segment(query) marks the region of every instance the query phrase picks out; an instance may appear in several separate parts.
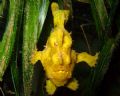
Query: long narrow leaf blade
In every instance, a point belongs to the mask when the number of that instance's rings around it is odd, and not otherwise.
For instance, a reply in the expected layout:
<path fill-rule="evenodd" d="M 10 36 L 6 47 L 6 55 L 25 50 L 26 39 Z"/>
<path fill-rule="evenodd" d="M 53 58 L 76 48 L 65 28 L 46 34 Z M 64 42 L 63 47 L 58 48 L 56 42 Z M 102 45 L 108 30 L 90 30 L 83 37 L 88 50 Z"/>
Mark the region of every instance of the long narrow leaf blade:
<path fill-rule="evenodd" d="M 105 31 L 106 25 L 109 19 L 108 20 L 108 16 L 106 8 L 104 2 L 104 0 L 90 0 L 91 7 L 93 15 L 95 21 L 96 29 L 97 29 L 99 38 L 103 38 L 105 33 L 102 32 Z"/>
<path fill-rule="evenodd" d="M 16 96 L 21 96 L 25 95 L 23 93 L 23 89 L 22 74 L 22 56 L 21 52 L 22 48 L 22 39 L 23 35 L 22 37 L 23 32 L 22 34 L 23 20 L 23 14 L 24 4 L 24 0 L 18 0 L 15 2 L 19 3 L 18 10 L 17 9 L 18 18 L 17 16 L 18 20 L 17 25 L 19 25 L 17 29 L 16 38 L 15 37 L 15 42 L 11 57 L 10 62 L 10 66 L 12 79 L 14 87 L 15 93 Z"/>
<path fill-rule="evenodd" d="M 23 38 L 23 53 L 22 51 L 23 57 L 23 78 L 24 92 L 25 96 L 30 96 L 30 94 L 32 90 L 32 82 L 31 84 L 32 80 L 33 70 L 33 65 L 31 65 L 29 61 L 30 61 L 30 56 L 33 50 L 34 49 L 35 49 L 37 42 L 39 36 L 42 29 L 48 8 L 49 4 L 49 0 L 26 0 L 25 11 L 24 23 Z"/>
<path fill-rule="evenodd" d="M 19 3 L 15 2 L 14 0 L 10 0 L 9 10 L 7 27 L 6 28 L 5 32 L 3 36 L 3 38 L 0 44 L 0 81 L 1 81 L 5 71 L 8 65 L 9 60 L 12 52 L 13 47 L 16 34 L 17 24 L 18 17 L 17 19 L 18 14 L 17 14 Z"/>

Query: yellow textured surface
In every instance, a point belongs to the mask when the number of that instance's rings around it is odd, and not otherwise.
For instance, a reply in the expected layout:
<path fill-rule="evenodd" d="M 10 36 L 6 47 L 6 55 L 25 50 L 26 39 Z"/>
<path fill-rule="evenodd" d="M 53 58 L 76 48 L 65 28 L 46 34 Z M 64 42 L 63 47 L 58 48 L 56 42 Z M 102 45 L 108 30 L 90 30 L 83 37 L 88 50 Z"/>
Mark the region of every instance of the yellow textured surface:
<path fill-rule="evenodd" d="M 76 91 L 79 85 L 77 80 L 76 79 L 72 79 L 74 80 L 70 82 L 67 86 L 68 88 L 75 91 L 75 89 Z"/>
<path fill-rule="evenodd" d="M 46 92 L 50 94 L 49 95 L 55 94 L 54 93 L 56 89 L 56 87 L 50 80 L 46 80 L 46 87 L 45 85 L 46 89 Z"/>
<path fill-rule="evenodd" d="M 71 77 L 72 79 L 72 74 L 74 67 L 76 63 L 84 61 L 84 62 L 89 63 L 87 64 L 91 67 L 94 67 L 96 63 L 96 61 L 98 57 L 98 55 L 92 56 L 85 52 L 81 53 L 78 53 L 71 49 L 72 41 L 72 39 L 69 32 L 64 28 L 64 23 L 67 22 L 69 14 L 69 11 L 67 10 L 59 10 L 59 8 L 58 4 L 53 2 L 51 6 L 53 17 L 54 23 L 54 27 L 52 31 L 51 32 L 50 36 L 49 36 L 45 47 L 43 51 L 39 51 L 35 50 L 32 55 L 31 58 L 31 63 L 33 64 L 40 60 L 43 66 L 46 73 L 46 75 L 49 80 L 49 81 L 46 82 L 46 89 L 49 95 L 50 94 L 54 94 L 54 91 L 52 90 L 56 90 L 57 87 L 64 86 Z M 76 90 L 78 85 L 77 81 L 75 79 L 75 82 L 71 82 L 70 85 L 68 83 L 70 89 Z M 50 83 L 51 81 L 52 83 L 52 84 Z M 54 84 L 54 88 L 53 86 Z"/>
<path fill-rule="evenodd" d="M 85 62 L 91 67 L 95 67 L 96 61 L 98 58 L 99 53 L 95 53 L 97 54 L 94 56 L 87 54 L 89 53 L 83 52 L 81 53 L 79 53 L 77 57 L 77 63 L 84 61 Z"/>

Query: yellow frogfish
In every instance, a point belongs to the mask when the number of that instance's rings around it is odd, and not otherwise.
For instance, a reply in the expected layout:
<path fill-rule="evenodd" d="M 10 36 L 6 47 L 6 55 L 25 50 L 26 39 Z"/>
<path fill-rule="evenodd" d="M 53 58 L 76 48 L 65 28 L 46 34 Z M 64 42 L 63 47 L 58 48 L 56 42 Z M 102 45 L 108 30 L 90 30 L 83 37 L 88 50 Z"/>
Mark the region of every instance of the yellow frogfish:
<path fill-rule="evenodd" d="M 74 78 L 72 76 L 73 71 L 75 64 L 79 63 L 80 62 L 85 62 L 91 67 L 95 67 L 96 62 L 98 58 L 98 53 L 94 56 L 91 55 L 86 52 L 77 53 L 76 51 L 71 49 L 72 41 L 72 39 L 70 33 L 64 28 L 64 24 L 67 22 L 69 14 L 69 10 L 60 10 L 58 4 L 54 2 L 51 4 L 51 8 L 54 22 L 54 27 L 51 32 L 50 36 L 49 36 L 45 47 L 44 50 L 40 51 L 35 50 L 32 55 L 30 60 L 32 64 L 34 64 L 39 60 L 40 60 L 45 71 L 46 76 L 47 78 L 45 88 L 46 88 L 46 92 L 50 95 L 54 94 L 57 88 L 62 86 L 66 86 L 68 88 L 72 90 L 77 90 L 78 86 L 79 86 L 78 81 Z"/>

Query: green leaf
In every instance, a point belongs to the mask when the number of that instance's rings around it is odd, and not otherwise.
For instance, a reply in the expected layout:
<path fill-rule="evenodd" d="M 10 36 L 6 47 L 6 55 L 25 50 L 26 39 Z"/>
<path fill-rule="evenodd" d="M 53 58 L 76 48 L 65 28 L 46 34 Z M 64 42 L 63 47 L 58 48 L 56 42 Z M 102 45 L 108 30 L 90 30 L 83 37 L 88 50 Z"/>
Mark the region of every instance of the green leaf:
<path fill-rule="evenodd" d="M 85 88 L 84 93 L 83 91 L 84 96 L 93 96 L 95 92 L 99 87 L 109 67 L 109 65 L 112 55 L 113 49 L 114 51 L 116 44 L 117 46 L 118 39 L 116 38 L 119 38 L 117 34 L 116 37 L 112 38 L 108 36 L 112 33 L 109 33 L 113 30 L 111 30 L 111 26 L 113 22 L 112 22 L 114 18 L 116 10 L 117 4 L 118 4 L 117 0 L 113 5 L 115 5 L 110 8 L 112 8 L 109 13 L 108 15 L 107 11 L 106 7 L 107 8 L 104 3 L 104 0 L 91 0 L 91 3 L 90 1 L 93 16 L 95 23 L 96 28 L 98 33 L 98 37 L 101 38 L 95 41 L 101 41 L 97 44 L 102 46 L 99 47 L 101 48 L 98 48 L 100 53 L 98 63 L 97 63 L 95 68 L 91 69 L 91 73 L 89 77 L 88 76 L 88 81 L 86 78 L 84 86 Z M 88 41 L 90 41 L 89 38 Z M 95 48 L 91 49 L 94 50 L 94 49 Z"/>
<path fill-rule="evenodd" d="M 95 68 L 90 69 L 89 73 L 90 71 L 90 73 L 88 77 L 88 78 L 85 79 L 83 83 L 85 83 L 83 89 L 84 87 L 83 94 L 85 96 L 95 96 L 96 91 L 98 90 L 102 80 L 103 80 L 104 77 L 106 72 L 107 72 L 107 71 L 109 67 L 109 63 L 111 59 L 112 53 L 115 46 L 114 45 L 114 41 L 113 39 L 109 39 L 109 40 L 105 42 L 105 43 L 100 51 L 98 62 L 99 63 L 97 63 Z"/>
<path fill-rule="evenodd" d="M 3 0 L 1 4 L 0 2 L 0 19 L 2 17 L 4 10 L 6 7 L 6 0 Z"/>
<path fill-rule="evenodd" d="M 37 43 L 37 41 L 41 32 L 44 22 L 47 12 L 49 4 L 49 0 L 26 0 L 25 8 L 24 15 L 25 13 L 24 17 L 23 38 L 23 49 L 22 53 L 23 63 L 23 78 L 24 94 L 26 96 L 30 96 L 32 89 L 32 82 L 31 84 L 32 80 L 33 70 L 34 66 L 28 61 L 30 61 L 30 57 L 32 53 L 32 52 L 35 48 Z"/>
<path fill-rule="evenodd" d="M 106 1 L 109 5 L 112 10 L 113 7 L 114 9 L 116 5 L 119 1 L 120 0 L 113 1 L 115 0 L 106 0 Z"/>
<path fill-rule="evenodd" d="M 8 65 L 9 60 L 11 55 L 14 44 L 16 33 L 17 29 L 18 15 L 19 5 L 20 7 L 19 3 L 16 2 L 17 1 L 12 0 L 10 0 L 9 10 L 8 19 L 7 26 L 4 34 L 3 37 L 2 41 L 0 43 L 0 81 L 1 81 L 5 71 Z M 18 1 L 19 2 L 19 0 Z"/>
<path fill-rule="evenodd" d="M 18 67 L 17 63 L 18 65 L 17 61 L 18 57 L 17 56 L 17 51 L 16 53 L 11 56 L 15 55 L 14 56 L 14 57 L 11 62 L 11 66 L 9 67 L 11 67 L 11 71 L 12 79 L 14 87 L 15 93 L 16 96 L 23 96 L 23 89 L 22 91 L 23 86 L 22 85 L 23 83 L 21 77 L 22 79 L 22 73 L 20 69 L 22 68 Z"/>
<path fill-rule="evenodd" d="M 23 21 L 23 16 L 24 2 L 23 0 L 17 0 L 19 1 L 15 1 L 20 4 L 19 6 L 19 10 L 17 10 L 18 18 L 19 18 L 18 21 L 18 25 L 20 26 L 18 26 L 16 35 L 15 42 L 11 57 L 10 62 L 10 66 L 12 79 L 14 87 L 15 93 L 16 96 L 23 96 L 23 89 L 22 74 L 22 58 L 21 54 L 22 46 L 22 40 L 21 40 L 23 36 L 22 37 L 23 33 L 22 35 L 22 29 L 23 25 L 22 27 L 23 22 L 22 19 Z"/>
<path fill-rule="evenodd" d="M 98 34 L 99 38 L 100 38 L 104 39 L 105 35 L 105 32 L 102 31 L 105 31 L 106 25 L 109 19 L 108 20 L 108 16 L 106 8 L 104 4 L 104 0 L 90 0 L 91 7 L 93 15 L 95 22 L 96 27 Z"/>
<path fill-rule="evenodd" d="M 94 70 L 92 74 L 92 79 L 91 77 L 92 83 L 91 84 L 92 88 L 95 88 L 98 84 L 99 86 L 99 84 L 103 78 L 105 73 L 106 73 L 106 72 L 108 68 L 109 64 L 112 54 L 113 50 L 115 46 L 114 44 L 115 44 L 114 40 L 112 39 L 108 39 L 110 40 L 106 41 L 101 51 L 100 51 L 98 63 L 96 64 L 96 68 Z"/>
<path fill-rule="evenodd" d="M 89 0 L 76 0 L 76 1 L 84 3 L 89 3 L 91 1 Z"/>

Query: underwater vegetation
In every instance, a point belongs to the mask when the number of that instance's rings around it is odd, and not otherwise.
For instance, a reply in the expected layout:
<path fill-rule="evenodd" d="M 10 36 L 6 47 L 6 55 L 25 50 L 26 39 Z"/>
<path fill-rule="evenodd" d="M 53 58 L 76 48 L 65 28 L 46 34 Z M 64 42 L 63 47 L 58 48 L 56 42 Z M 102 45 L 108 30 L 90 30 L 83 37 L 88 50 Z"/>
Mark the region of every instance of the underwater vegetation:
<path fill-rule="evenodd" d="M 120 67 L 119 52 L 120 27 L 119 0 L 113 1 L 115 0 L 0 0 L 0 96 L 102 96 L 120 96 L 119 88 L 120 90 L 120 78 L 119 71 Z"/>

